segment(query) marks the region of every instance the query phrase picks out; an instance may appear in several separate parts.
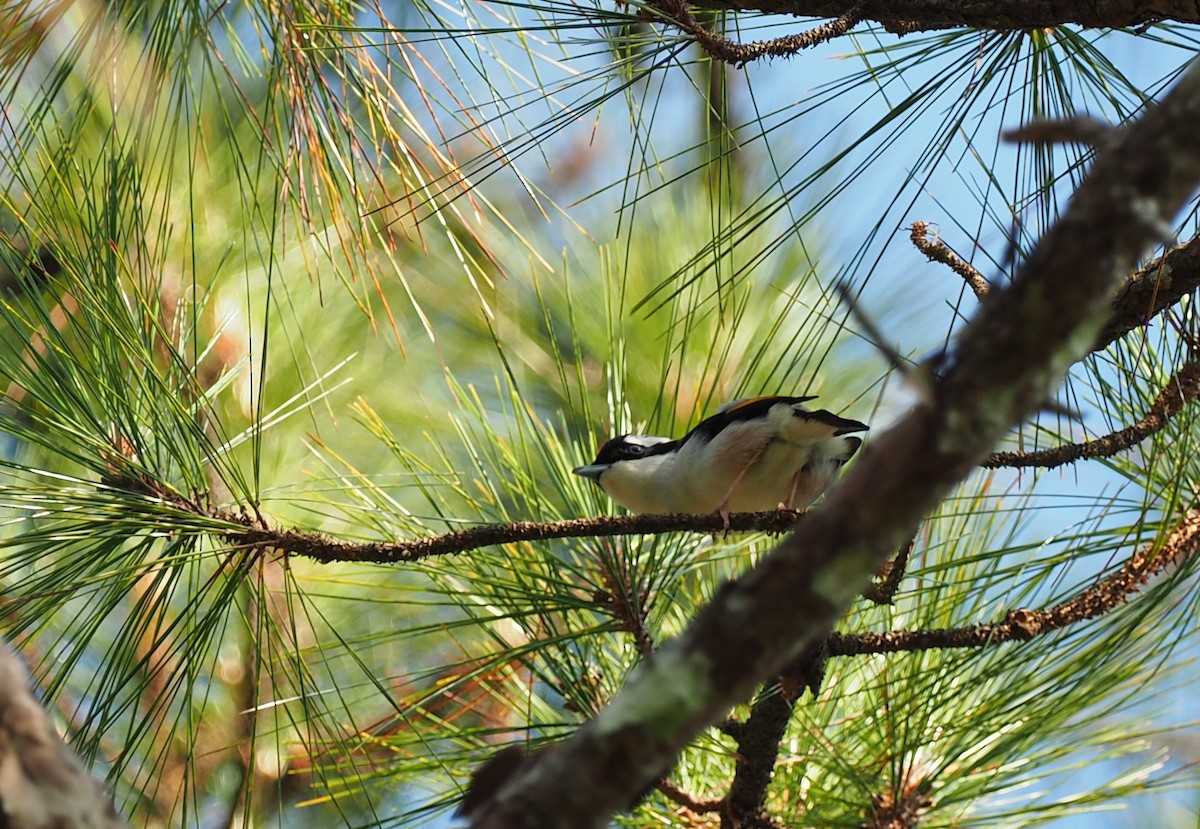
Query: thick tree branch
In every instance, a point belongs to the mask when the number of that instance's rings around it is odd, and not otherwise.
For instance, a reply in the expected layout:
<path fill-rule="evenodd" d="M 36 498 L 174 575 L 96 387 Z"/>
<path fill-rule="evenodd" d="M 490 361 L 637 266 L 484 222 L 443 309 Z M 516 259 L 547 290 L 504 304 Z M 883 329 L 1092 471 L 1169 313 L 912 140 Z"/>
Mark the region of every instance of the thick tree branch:
<path fill-rule="evenodd" d="M 1095 28 L 1130 28 L 1161 20 L 1190 23 L 1200 22 L 1200 7 L 1188 0 L 1151 0 L 1147 3 L 1128 0 L 1101 0 L 1085 3 L 1062 0 L 986 0 L 865 0 L 859 3 L 837 2 L 833 0 L 697 0 L 691 4 L 700 9 L 756 12 L 803 17 L 834 18 L 854 7 L 861 19 L 878 23 L 888 31 L 898 33 L 966 27 L 996 30 L 1020 30 L 1071 24 Z"/>
<path fill-rule="evenodd" d="M 1196 237 L 1184 244 L 1174 247 L 1146 267 L 1139 270 L 1122 285 L 1112 302 L 1113 314 L 1103 327 L 1093 347 L 1095 351 L 1101 350 L 1128 333 L 1147 324 L 1153 317 L 1179 302 L 1182 297 L 1192 294 L 1200 285 L 1200 237 Z"/>
<path fill-rule="evenodd" d="M 90 776 L 79 759 L 66 745 L 55 731 L 48 716 L 30 692 L 25 671 L 7 646 L 0 648 L 0 825 L 8 829 L 120 829 L 129 826 L 118 814 L 100 782 Z"/>
<path fill-rule="evenodd" d="M 537 752 L 471 814 L 474 829 L 600 827 L 662 775 L 689 741 L 813 643 L 863 589 L 888 554 L 909 538 L 922 518 L 985 458 L 1007 431 L 1038 408 L 1064 376 L 1068 367 L 1088 352 L 1108 314 L 1110 297 L 1200 182 L 1200 143 L 1194 140 L 1194 125 L 1200 117 L 1200 68 L 1194 65 L 1156 107 L 1120 132 L 1111 147 L 1102 152 L 1059 222 L 1046 233 L 1007 290 L 991 290 L 951 351 L 931 367 L 931 395 L 888 432 L 868 445 L 859 460 L 784 542 L 742 578 L 725 586 L 684 632 L 643 662 L 605 709 L 560 745 Z"/>
<path fill-rule="evenodd" d="M 1048 609 L 1036 610 L 1021 608 L 1011 611 L 1001 622 L 960 628 L 857 634 L 832 633 L 828 641 L 829 656 L 843 656 L 954 648 L 971 648 L 995 645 L 1004 642 L 1028 640 L 1107 613 L 1126 601 L 1136 593 L 1153 577 L 1171 568 L 1176 568 L 1200 551 L 1200 509 L 1190 509 L 1161 548 L 1153 542 L 1136 551 L 1121 568 L 1068 599 Z"/>

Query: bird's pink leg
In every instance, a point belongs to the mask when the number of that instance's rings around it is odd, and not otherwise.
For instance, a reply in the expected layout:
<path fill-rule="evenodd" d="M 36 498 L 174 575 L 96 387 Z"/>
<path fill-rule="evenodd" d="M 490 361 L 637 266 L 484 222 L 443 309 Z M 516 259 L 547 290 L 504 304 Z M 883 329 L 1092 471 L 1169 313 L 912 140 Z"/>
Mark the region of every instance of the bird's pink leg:
<path fill-rule="evenodd" d="M 770 441 L 769 435 L 765 435 L 760 428 L 749 429 L 734 427 L 729 427 L 728 433 L 715 455 L 710 460 L 709 474 L 719 474 L 723 471 L 741 467 L 739 472 L 732 480 L 714 510 L 722 519 L 725 534 L 728 535 L 730 524 L 730 503 L 736 490 L 748 472 L 762 461 Z"/>
<path fill-rule="evenodd" d="M 785 501 L 779 504 L 778 509 L 793 510 L 794 506 L 796 495 L 798 489 L 800 477 L 805 473 L 803 469 L 796 473 L 793 478 L 788 497 Z"/>
<path fill-rule="evenodd" d="M 763 453 L 760 452 L 757 457 L 745 465 L 745 466 L 733 481 L 725 494 L 719 503 L 715 511 L 722 518 L 724 533 L 727 537 L 730 527 L 730 515 L 729 504 L 738 485 L 749 469 L 759 461 Z"/>
<path fill-rule="evenodd" d="M 787 500 L 778 506 L 780 510 L 792 510 L 796 509 L 796 492 L 800 487 L 800 477 L 809 472 L 809 464 L 805 463 L 796 474 L 792 476 L 792 487 L 787 494 Z"/>

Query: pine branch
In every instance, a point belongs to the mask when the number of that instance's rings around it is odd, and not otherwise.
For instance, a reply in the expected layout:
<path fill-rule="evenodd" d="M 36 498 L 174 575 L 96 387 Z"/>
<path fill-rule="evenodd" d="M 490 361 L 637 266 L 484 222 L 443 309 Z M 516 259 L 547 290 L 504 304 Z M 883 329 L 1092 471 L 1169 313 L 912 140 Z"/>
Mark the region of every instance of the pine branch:
<path fill-rule="evenodd" d="M 918 221 L 911 225 L 910 238 L 914 246 L 930 260 L 944 264 L 961 277 L 977 297 L 981 299 L 986 295 L 990 288 L 985 278 L 975 267 L 958 256 L 942 241 L 929 238 L 927 234 L 930 222 Z"/>
<path fill-rule="evenodd" d="M 659 534 L 685 531 L 717 534 L 725 528 L 719 515 L 687 515 L 683 514 L 603 516 L 547 522 L 517 522 L 485 525 L 407 541 L 355 543 L 312 531 L 272 528 L 259 519 L 218 512 L 207 517 L 218 518 L 234 525 L 223 534 L 232 546 L 243 548 L 260 549 L 305 556 L 322 563 L 350 562 L 399 563 L 452 554 L 495 545 L 562 538 L 591 538 L 643 534 Z M 759 532 L 782 533 L 790 529 L 806 514 L 802 511 L 780 510 L 754 513 L 730 514 L 729 527 L 730 532 Z"/>
<path fill-rule="evenodd" d="M 1130 448 L 1163 428 L 1190 403 L 1200 396 L 1200 362 L 1192 360 L 1175 373 L 1158 395 L 1147 414 L 1136 423 L 1102 437 L 1078 443 L 1074 443 L 1033 452 L 995 452 L 981 464 L 986 468 L 1027 468 L 1032 467 L 1053 468 L 1083 459 L 1111 457 Z"/>
<path fill-rule="evenodd" d="M 697 815 L 718 811 L 724 803 L 724 799 L 716 799 L 702 800 L 695 797 L 665 778 L 657 783 L 656 788 L 667 798 L 678 805 Z"/>
<path fill-rule="evenodd" d="M 751 708 L 750 714 L 737 733 L 737 745 L 735 775 L 721 812 L 723 829 L 745 826 L 755 819 L 765 818 L 764 806 L 766 793 L 772 777 L 781 742 L 786 732 L 798 695 L 787 691 L 778 684 L 764 689 Z"/>
<path fill-rule="evenodd" d="M 1200 508 L 1187 511 L 1166 542 L 1160 547 L 1152 542 L 1134 552 L 1122 567 L 1067 600 L 1044 610 L 1017 609 L 1010 612 L 998 623 L 947 629 L 858 634 L 832 634 L 828 641 L 829 656 L 844 656 L 953 648 L 975 648 L 1034 638 L 1107 613 L 1129 600 L 1153 577 L 1171 568 L 1177 568 L 1200 551 Z"/>
<path fill-rule="evenodd" d="M 1101 330 L 1092 351 L 1102 350 L 1123 336 L 1147 324 L 1157 315 L 1200 288 L 1200 236 L 1172 248 L 1149 265 L 1135 272 L 1119 289 L 1112 303 L 1113 314 Z"/>
<path fill-rule="evenodd" d="M 845 34 L 853 28 L 861 19 L 854 7 L 840 15 L 836 19 L 802 33 L 749 43 L 736 42 L 703 26 L 692 13 L 686 0 L 654 0 L 650 6 L 672 24 L 693 38 L 700 47 L 714 59 L 741 67 L 750 62 L 771 57 L 788 57 Z M 642 14 L 651 20 L 659 19 L 645 10 Z"/>
<path fill-rule="evenodd" d="M 995 30 L 1021 30 L 1072 24 L 1097 28 L 1130 28 L 1160 21 L 1200 23 L 1200 12 L 1195 4 L 1181 0 L 1164 0 L 1151 6 L 1114 0 L 1101 0 L 1091 3 L 1062 2 L 1058 0 L 991 0 L 985 3 L 954 0 L 865 0 L 852 5 L 861 19 L 879 23 L 886 31 L 903 34 L 920 31 L 967 27 Z M 835 18 L 846 12 L 848 3 L 829 0 L 698 0 L 691 4 L 697 8 L 809 17 Z"/>
<path fill-rule="evenodd" d="M 510 827 L 598 827 L 661 776 L 691 739 L 814 642 L 869 582 L 870 576 L 945 496 L 982 461 L 1009 429 L 1041 406 L 1072 363 L 1086 354 L 1110 311 L 1107 300 L 1147 247 L 1162 240 L 1164 228 L 1200 182 L 1200 144 L 1194 141 L 1194 124 L 1200 116 L 1200 66 L 1193 65 L 1171 92 L 1139 120 L 1121 129 L 1111 147 L 1105 148 L 1060 220 L 1046 233 L 1007 290 L 992 290 L 951 351 L 932 366 L 931 396 L 873 444 L 786 541 L 743 577 L 725 586 L 678 638 L 665 644 L 633 674 L 609 706 L 562 743 L 537 753 L 468 815 L 475 829 Z"/>
<path fill-rule="evenodd" d="M 1092 350 L 1101 351 L 1123 336 L 1148 324 L 1153 318 L 1200 288 L 1200 236 L 1171 248 L 1149 265 L 1134 272 L 1116 292 L 1112 302 L 1112 316 L 1102 329 Z M 911 224 L 910 237 L 914 245 L 931 260 L 947 265 L 969 285 L 978 298 L 982 298 L 990 286 L 979 271 L 958 256 L 941 241 L 928 239 L 929 222 L 918 221 Z"/>

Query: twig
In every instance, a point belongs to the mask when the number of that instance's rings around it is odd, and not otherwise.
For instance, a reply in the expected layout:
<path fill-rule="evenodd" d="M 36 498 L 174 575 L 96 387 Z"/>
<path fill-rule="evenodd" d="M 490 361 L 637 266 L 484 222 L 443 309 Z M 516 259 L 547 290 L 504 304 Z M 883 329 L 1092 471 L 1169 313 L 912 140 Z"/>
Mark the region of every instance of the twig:
<path fill-rule="evenodd" d="M 856 6 L 833 20 L 802 33 L 743 44 L 712 31 L 700 24 L 693 14 L 687 0 L 658 0 L 652 5 L 672 24 L 693 38 L 700 47 L 713 58 L 740 67 L 750 62 L 769 57 L 787 57 L 845 34 L 861 20 Z"/>
<path fill-rule="evenodd" d="M 931 261 L 937 261 L 947 266 L 962 278 L 978 298 L 984 297 L 991 288 L 979 271 L 952 251 L 943 241 L 929 238 L 927 234 L 930 223 L 925 221 L 915 221 L 911 227 L 910 238 L 914 246 Z"/>
<path fill-rule="evenodd" d="M 667 778 L 662 778 L 656 785 L 657 790 L 673 802 L 697 814 L 703 814 L 716 812 L 720 810 L 725 802 L 723 798 L 713 799 L 699 799 L 679 787 Z"/>
<path fill-rule="evenodd" d="M 226 532 L 226 539 L 235 546 L 267 549 L 306 556 L 322 563 L 345 562 L 368 562 L 385 563 L 410 562 L 436 556 L 460 553 L 483 547 L 526 541 L 537 541 L 560 538 L 589 538 L 688 531 L 702 533 L 715 533 L 725 529 L 721 517 L 715 514 L 701 515 L 652 515 L 604 516 L 546 522 L 517 522 L 485 525 L 407 541 L 353 543 L 314 532 L 288 529 L 258 528 L 243 522 Z M 728 529 L 737 532 L 765 532 L 782 533 L 794 527 L 804 511 L 781 511 L 731 514 Z"/>
<path fill-rule="evenodd" d="M 1112 314 L 1095 341 L 1092 351 L 1101 351 L 1123 336 L 1148 324 L 1156 315 L 1176 305 L 1183 297 L 1191 295 L 1200 285 L 1200 235 L 1184 243 L 1172 247 L 1150 264 L 1134 272 L 1116 292 L 1112 301 Z M 943 260 L 940 253 L 933 255 L 940 248 L 967 267 L 972 268 L 943 245 L 929 241 L 924 235 L 929 222 L 915 222 L 912 237 L 914 245 L 933 260 L 942 262 L 966 279 L 967 275 L 959 272 L 951 262 Z M 968 281 L 978 296 L 978 286 Z M 931 249 L 926 251 L 922 243 L 930 245 Z M 983 288 L 990 287 L 984 280 Z"/>
<path fill-rule="evenodd" d="M 1158 547 L 1152 542 L 1135 551 L 1122 567 L 1065 601 L 1044 610 L 1020 608 L 1009 612 L 1001 622 L 959 628 L 856 634 L 834 633 L 828 638 L 829 656 L 842 656 L 990 646 L 1006 642 L 1027 640 L 1104 614 L 1126 602 L 1152 578 L 1170 567 L 1177 567 L 1195 555 L 1200 548 L 1200 508 L 1188 510 L 1163 546 Z"/>
<path fill-rule="evenodd" d="M 1112 303 L 1112 314 L 1095 341 L 1092 351 L 1101 351 L 1123 336 L 1149 323 L 1156 315 L 1177 304 L 1185 296 L 1191 295 L 1200 285 L 1200 235 L 1186 242 L 1171 248 L 1149 265 L 1136 271 L 1115 293 Z M 966 280 L 978 297 L 981 288 L 989 289 L 985 279 L 981 286 L 952 263 L 957 261 L 974 273 L 978 273 L 943 244 L 929 241 L 925 236 L 929 222 L 915 222 L 912 227 L 912 243 L 932 260 L 941 262 L 952 268 Z"/>
<path fill-rule="evenodd" d="M 1013 129 L 1002 131 L 1001 138 L 1007 142 L 1038 145 L 1069 144 L 1081 144 L 1092 147 L 1099 151 L 1105 149 L 1115 140 L 1118 130 L 1112 124 L 1087 116 L 1077 116 L 1067 118 L 1039 119 Z"/>
<path fill-rule="evenodd" d="M 1100 438 L 1032 452 L 1000 452 L 991 454 L 981 465 L 986 468 L 1026 468 L 1030 467 L 1053 468 L 1083 459 L 1110 457 L 1133 446 L 1161 429 L 1189 403 L 1200 397 L 1200 362 L 1189 361 L 1173 375 L 1152 404 L 1148 413 L 1136 423 Z"/>
<path fill-rule="evenodd" d="M 906 571 L 910 556 L 915 546 L 916 536 L 914 535 L 897 553 L 895 558 L 883 566 L 878 574 L 882 581 L 868 586 L 863 592 L 863 597 L 878 605 L 892 605 L 895 594 Z"/>

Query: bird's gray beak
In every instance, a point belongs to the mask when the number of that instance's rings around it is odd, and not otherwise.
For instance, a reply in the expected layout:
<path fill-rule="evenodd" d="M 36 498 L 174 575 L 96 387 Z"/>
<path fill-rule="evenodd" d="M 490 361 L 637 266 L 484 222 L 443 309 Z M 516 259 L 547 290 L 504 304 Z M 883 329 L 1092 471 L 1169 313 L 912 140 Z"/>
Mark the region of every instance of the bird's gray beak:
<path fill-rule="evenodd" d="M 582 477 L 587 478 L 598 483 L 602 474 L 610 468 L 610 464 L 592 464 L 578 467 L 572 470 L 573 473 Z"/>

